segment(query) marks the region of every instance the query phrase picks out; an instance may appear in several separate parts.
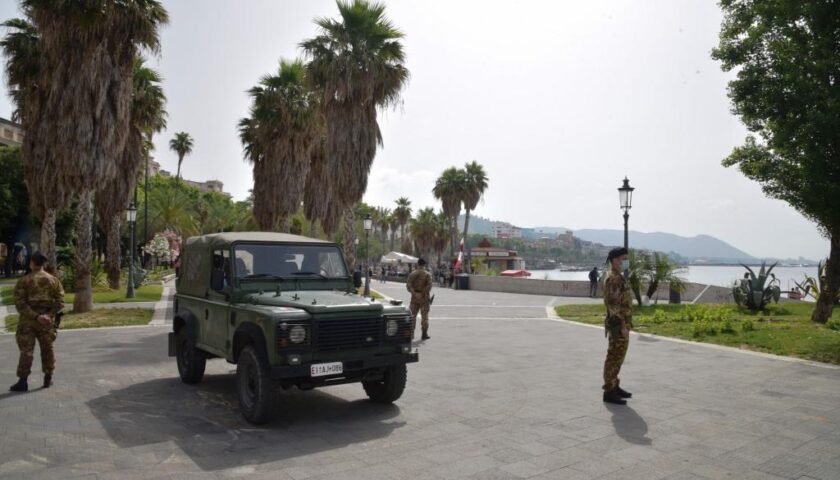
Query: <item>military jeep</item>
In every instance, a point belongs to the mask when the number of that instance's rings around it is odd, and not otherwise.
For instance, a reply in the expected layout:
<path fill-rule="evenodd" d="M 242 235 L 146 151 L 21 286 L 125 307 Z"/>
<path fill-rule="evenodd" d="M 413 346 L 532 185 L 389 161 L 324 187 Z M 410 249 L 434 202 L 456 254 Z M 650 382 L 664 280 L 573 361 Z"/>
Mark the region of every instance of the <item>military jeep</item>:
<path fill-rule="evenodd" d="M 376 403 L 391 403 L 400 398 L 406 385 L 407 363 L 418 362 L 418 355 L 412 352 L 413 327 L 408 310 L 398 302 L 383 303 L 360 296 L 348 271 L 340 247 L 334 243 L 295 235 L 260 232 L 217 233 L 189 238 L 183 245 L 174 303 L 173 331 L 169 335 L 169 356 L 175 356 L 181 380 L 190 385 L 202 381 L 207 359 L 221 357 L 236 365 L 236 381 L 240 410 L 247 421 L 256 424 L 268 422 L 272 417 L 277 390 L 295 386 L 304 390 L 323 386 L 360 382 L 369 398 Z"/>

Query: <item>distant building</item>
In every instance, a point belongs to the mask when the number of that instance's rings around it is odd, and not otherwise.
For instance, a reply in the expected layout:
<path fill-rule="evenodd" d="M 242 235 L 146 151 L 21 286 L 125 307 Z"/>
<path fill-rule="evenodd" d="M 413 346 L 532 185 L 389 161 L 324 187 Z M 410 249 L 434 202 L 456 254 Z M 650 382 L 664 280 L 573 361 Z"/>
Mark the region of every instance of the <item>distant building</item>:
<path fill-rule="evenodd" d="M 21 125 L 6 119 L 0 117 L 0 145 L 9 146 L 19 146 L 23 143 L 24 132 Z"/>
<path fill-rule="evenodd" d="M 522 238 L 522 228 L 514 226 L 508 223 L 494 224 L 492 228 L 494 238 L 504 239 L 513 238 Z"/>
<path fill-rule="evenodd" d="M 203 182 L 199 182 L 183 179 L 183 182 L 198 189 L 203 192 L 208 192 L 212 191 L 228 195 L 223 189 L 223 182 L 216 180 L 210 180 Z M 172 177 L 171 173 L 166 170 L 162 169 L 160 164 L 156 161 L 149 161 L 149 177 L 159 175 L 163 177 Z"/>
<path fill-rule="evenodd" d="M 491 270 L 496 270 L 500 272 L 507 270 L 514 270 L 525 269 L 525 262 L 523 258 L 519 256 L 517 251 L 503 248 L 489 247 L 479 247 L 470 250 L 470 255 L 472 259 L 479 259 Z"/>
<path fill-rule="evenodd" d="M 567 230 L 566 232 L 557 236 L 557 240 L 562 244 L 571 245 L 575 245 L 575 238 L 572 230 Z"/>

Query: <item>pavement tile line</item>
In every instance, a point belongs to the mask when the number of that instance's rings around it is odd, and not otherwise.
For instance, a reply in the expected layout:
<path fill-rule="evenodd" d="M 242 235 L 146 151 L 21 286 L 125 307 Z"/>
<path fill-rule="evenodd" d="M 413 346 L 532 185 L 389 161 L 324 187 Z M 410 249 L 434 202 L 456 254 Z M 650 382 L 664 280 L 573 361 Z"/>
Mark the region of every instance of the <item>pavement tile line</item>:
<path fill-rule="evenodd" d="M 708 348 L 718 350 L 755 356 L 770 359 L 796 363 L 833 370 L 840 370 L 840 366 L 826 363 L 773 354 L 742 349 L 709 343 L 691 341 L 647 333 L 642 334 L 631 330 L 631 335 L 644 338 L 650 338 L 688 345 Z M 603 330 L 604 327 L 597 325 L 586 324 L 565 319 L 557 316 L 552 307 L 547 306 L 546 311 L 548 320 L 571 325 L 596 329 Z"/>

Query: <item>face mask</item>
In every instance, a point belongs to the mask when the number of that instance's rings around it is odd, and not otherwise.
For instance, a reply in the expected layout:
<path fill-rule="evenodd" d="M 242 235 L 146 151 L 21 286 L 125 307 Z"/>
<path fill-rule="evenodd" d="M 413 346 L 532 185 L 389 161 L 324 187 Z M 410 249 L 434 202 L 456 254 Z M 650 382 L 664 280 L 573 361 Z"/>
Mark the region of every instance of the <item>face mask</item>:
<path fill-rule="evenodd" d="M 629 270 L 630 266 L 630 264 L 629 260 L 623 260 L 622 263 L 622 271 L 626 271 Z"/>

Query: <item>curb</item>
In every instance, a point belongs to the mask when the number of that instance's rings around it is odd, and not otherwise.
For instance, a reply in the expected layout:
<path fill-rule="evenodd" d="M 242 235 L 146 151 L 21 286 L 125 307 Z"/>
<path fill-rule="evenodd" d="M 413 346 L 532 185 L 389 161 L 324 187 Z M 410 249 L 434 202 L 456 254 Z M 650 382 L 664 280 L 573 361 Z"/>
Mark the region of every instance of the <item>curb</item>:
<path fill-rule="evenodd" d="M 701 347 L 761 357 L 768 359 L 785 361 L 833 370 L 840 370 L 840 366 L 827 363 L 768 353 L 702 342 L 691 341 L 670 337 L 647 333 L 642 334 L 631 330 L 630 334 L 637 337 L 648 338 Z M 546 311 L 548 320 L 566 324 L 603 330 L 603 326 L 582 323 L 564 319 L 558 316 L 554 310 L 553 306 L 547 306 Z"/>

